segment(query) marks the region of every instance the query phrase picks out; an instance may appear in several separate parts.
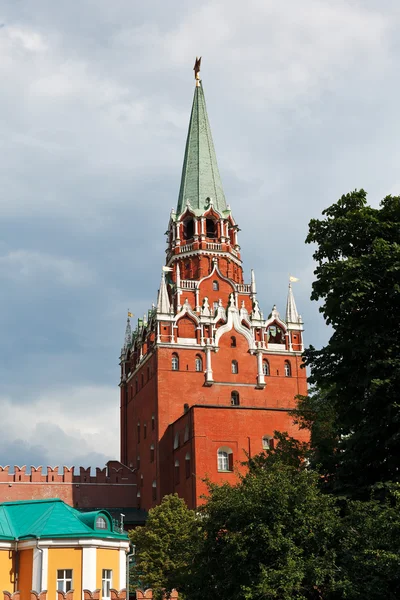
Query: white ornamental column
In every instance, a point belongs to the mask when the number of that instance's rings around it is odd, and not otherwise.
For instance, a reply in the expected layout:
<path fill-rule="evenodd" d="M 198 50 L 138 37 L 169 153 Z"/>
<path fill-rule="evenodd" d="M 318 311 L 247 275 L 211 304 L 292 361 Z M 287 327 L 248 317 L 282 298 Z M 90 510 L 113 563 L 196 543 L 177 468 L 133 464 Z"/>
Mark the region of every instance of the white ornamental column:
<path fill-rule="evenodd" d="M 257 353 L 257 384 L 260 388 L 265 386 L 265 380 L 263 372 L 263 368 L 262 353 L 261 349 L 258 349 L 256 355 Z"/>
<path fill-rule="evenodd" d="M 213 376 L 211 360 L 211 347 L 209 343 L 207 339 L 205 348 L 206 358 L 206 369 L 205 373 L 206 379 L 206 384 L 211 385 L 213 382 Z"/>

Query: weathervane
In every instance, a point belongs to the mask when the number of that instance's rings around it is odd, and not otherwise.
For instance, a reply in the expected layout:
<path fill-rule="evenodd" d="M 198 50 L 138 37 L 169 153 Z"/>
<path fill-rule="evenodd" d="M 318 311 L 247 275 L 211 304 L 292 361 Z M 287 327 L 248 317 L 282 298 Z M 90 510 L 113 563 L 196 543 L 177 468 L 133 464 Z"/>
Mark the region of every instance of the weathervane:
<path fill-rule="evenodd" d="M 200 76 L 199 76 L 201 64 L 201 57 L 196 57 L 194 68 L 196 84 L 196 88 L 200 86 Z"/>

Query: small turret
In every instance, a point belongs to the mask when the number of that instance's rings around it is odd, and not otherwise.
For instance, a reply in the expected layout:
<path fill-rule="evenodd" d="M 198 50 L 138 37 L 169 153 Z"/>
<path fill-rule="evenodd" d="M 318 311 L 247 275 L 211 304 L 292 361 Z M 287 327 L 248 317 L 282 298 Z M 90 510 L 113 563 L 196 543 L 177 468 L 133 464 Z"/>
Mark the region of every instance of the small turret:
<path fill-rule="evenodd" d="M 157 305 L 157 314 L 169 314 L 170 310 L 170 302 L 167 289 L 165 278 L 165 270 L 172 270 L 165 267 L 163 267 L 162 271 L 160 287 L 158 294 Z"/>
<path fill-rule="evenodd" d="M 130 317 L 128 315 L 127 320 L 125 332 L 125 336 L 123 350 L 127 350 L 130 346 L 132 341 L 132 333 L 130 321 Z M 130 315 L 130 313 L 127 314 Z"/>

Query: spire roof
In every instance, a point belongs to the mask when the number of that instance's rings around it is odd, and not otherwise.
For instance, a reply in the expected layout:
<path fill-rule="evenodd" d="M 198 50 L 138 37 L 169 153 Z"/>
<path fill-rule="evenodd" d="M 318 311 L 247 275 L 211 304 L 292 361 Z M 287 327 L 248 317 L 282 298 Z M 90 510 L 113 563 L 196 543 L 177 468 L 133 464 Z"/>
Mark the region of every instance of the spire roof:
<path fill-rule="evenodd" d="M 167 289 L 165 278 L 164 268 L 162 272 L 161 279 L 160 288 L 158 293 L 157 308 L 157 313 L 162 314 L 168 314 L 170 310 L 170 302 Z"/>
<path fill-rule="evenodd" d="M 227 206 L 220 176 L 208 118 L 204 94 L 201 81 L 197 78 L 186 145 L 177 210 L 177 216 L 183 213 L 187 205 L 198 215 L 202 214 L 210 205 L 210 198 L 215 209 L 221 213 L 227 210 Z"/>
<path fill-rule="evenodd" d="M 288 292 L 286 310 L 286 323 L 288 324 L 290 323 L 295 324 L 299 323 L 299 317 L 292 289 L 291 283 L 289 283 L 289 287 Z"/>

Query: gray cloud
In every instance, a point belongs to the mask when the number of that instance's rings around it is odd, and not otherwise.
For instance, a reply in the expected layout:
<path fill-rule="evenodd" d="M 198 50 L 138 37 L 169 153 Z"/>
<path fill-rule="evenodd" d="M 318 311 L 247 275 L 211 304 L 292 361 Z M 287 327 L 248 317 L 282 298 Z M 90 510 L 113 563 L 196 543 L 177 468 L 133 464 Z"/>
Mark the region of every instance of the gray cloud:
<path fill-rule="evenodd" d="M 329 333 L 309 296 L 313 277 L 312 248 L 304 245 L 309 220 L 351 188 L 366 187 L 374 204 L 387 193 L 399 193 L 399 131 L 398 111 L 399 15 L 395 1 L 373 2 L 314 0 L 276 2 L 261 0 L 190 3 L 176 0 L 173 11 L 168 3 L 95 0 L 57 4 L 50 0 L 29 3 L 5 0 L 0 11 L 0 76 L 3 83 L 0 101 L 1 121 L 0 268 L 0 408 L 6 416 L 0 427 L 7 437 L 24 441 L 0 447 L 0 454 L 28 464 L 32 457 L 51 463 L 109 456 L 109 429 L 113 423 L 114 456 L 118 454 L 118 359 L 128 306 L 138 317 L 155 301 L 165 246 L 164 233 L 171 208 L 176 202 L 193 89 L 191 68 L 195 54 L 202 54 L 204 87 L 225 193 L 241 228 L 240 239 L 246 272 L 255 267 L 261 308 L 267 313 L 274 302 L 284 312 L 288 272 L 301 278 L 295 289 L 297 305 L 305 320 L 307 341 L 317 346 L 325 342 Z M 59 427 L 60 453 L 45 427 Z M 12 424 L 16 411 L 26 425 L 22 433 Z"/>

